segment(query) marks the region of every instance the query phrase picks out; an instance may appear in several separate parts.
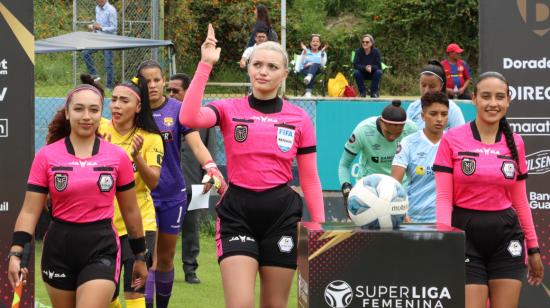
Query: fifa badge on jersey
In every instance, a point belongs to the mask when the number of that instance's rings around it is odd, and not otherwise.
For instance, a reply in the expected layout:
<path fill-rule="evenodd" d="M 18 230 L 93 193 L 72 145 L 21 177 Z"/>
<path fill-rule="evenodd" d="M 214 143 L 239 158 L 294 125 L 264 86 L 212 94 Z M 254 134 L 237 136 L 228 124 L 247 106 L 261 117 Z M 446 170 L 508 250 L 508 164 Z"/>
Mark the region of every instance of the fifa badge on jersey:
<path fill-rule="evenodd" d="M 462 171 L 464 174 L 465 175 L 469 176 L 473 174 L 475 172 L 476 168 L 476 160 L 472 158 L 470 158 L 464 157 L 466 158 L 462 158 L 461 163 L 462 161 L 461 168 L 462 166 Z"/>
<path fill-rule="evenodd" d="M 169 127 L 173 126 L 174 122 L 174 119 L 171 117 L 165 117 L 163 120 L 164 125 L 168 127 Z"/>
<path fill-rule="evenodd" d="M 54 183 L 56 190 L 60 192 L 65 190 L 68 184 L 68 174 L 64 173 L 55 173 L 54 178 Z"/>
<path fill-rule="evenodd" d="M 240 125 L 236 125 L 234 129 L 234 140 L 240 143 L 244 142 L 247 138 L 248 132 L 248 126 L 239 124 Z"/>
<path fill-rule="evenodd" d="M 419 175 L 424 175 L 425 173 L 425 168 L 422 166 L 416 166 L 415 171 L 416 174 Z"/>
<path fill-rule="evenodd" d="M 111 174 L 104 173 L 100 174 L 97 184 L 101 192 L 109 192 L 112 188 L 114 184 L 114 182 L 113 178 Z"/>
<path fill-rule="evenodd" d="M 509 161 L 505 161 L 502 165 L 501 170 L 503 174 L 506 179 L 515 179 L 515 167 L 514 163 Z"/>
<path fill-rule="evenodd" d="M 282 152 L 288 152 L 292 147 L 294 142 L 295 130 L 291 128 L 284 126 L 278 126 L 277 129 L 277 144 L 279 148 Z"/>

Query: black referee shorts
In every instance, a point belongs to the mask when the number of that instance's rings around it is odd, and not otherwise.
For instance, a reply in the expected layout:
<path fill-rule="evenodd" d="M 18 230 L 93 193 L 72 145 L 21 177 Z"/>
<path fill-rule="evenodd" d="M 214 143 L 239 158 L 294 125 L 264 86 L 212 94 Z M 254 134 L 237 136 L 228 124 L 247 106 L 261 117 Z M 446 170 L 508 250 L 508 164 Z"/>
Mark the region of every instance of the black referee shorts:
<path fill-rule="evenodd" d="M 297 223 L 301 220 L 303 203 L 301 197 L 287 185 L 281 185 L 262 192 L 256 192 L 231 184 L 220 203 L 216 208 L 218 219 L 216 241 L 217 247 L 218 263 L 228 256 L 243 255 L 255 258 L 261 266 L 275 266 L 295 269 L 297 265 Z"/>
<path fill-rule="evenodd" d="M 488 280 L 499 279 L 510 279 L 523 280 L 526 273 L 524 236 L 515 211 L 511 208 L 499 211 L 479 211 L 466 209 L 454 206 L 452 216 L 452 225 L 465 231 L 466 237 L 465 257 L 466 279 L 466 284 L 488 284 Z"/>
<path fill-rule="evenodd" d="M 74 291 L 85 282 L 98 279 L 104 279 L 116 282 L 116 275 L 119 270 L 117 259 L 119 250 L 116 233 L 110 219 L 89 223 L 73 223 L 54 220 L 50 225 L 44 240 L 41 264 L 42 277 L 44 282 L 53 287 L 61 290 Z"/>
<path fill-rule="evenodd" d="M 134 256 L 130 246 L 129 241 L 128 235 L 120 236 L 121 256 L 120 261 L 121 273 L 123 268 L 123 274 L 122 279 L 124 287 L 124 292 L 135 292 L 144 294 L 145 290 L 145 286 L 137 290 L 133 290 L 131 286 L 134 261 Z M 156 237 L 156 231 L 146 231 L 145 233 L 146 247 L 148 252 L 147 255 L 148 258 L 147 263 L 147 268 L 152 267 L 152 258 L 154 253 Z M 113 300 L 119 296 L 120 290 L 120 283 L 117 283 L 114 295 L 113 296 Z"/>

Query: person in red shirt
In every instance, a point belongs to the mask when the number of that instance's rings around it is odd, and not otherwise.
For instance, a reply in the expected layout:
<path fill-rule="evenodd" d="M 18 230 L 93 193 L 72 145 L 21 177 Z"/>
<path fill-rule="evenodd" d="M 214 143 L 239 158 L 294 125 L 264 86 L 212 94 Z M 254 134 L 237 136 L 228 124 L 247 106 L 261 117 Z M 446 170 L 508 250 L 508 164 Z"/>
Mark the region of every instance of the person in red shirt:
<path fill-rule="evenodd" d="M 101 117 L 103 102 L 103 94 L 89 76 L 86 80 L 90 84 L 82 84 L 71 90 L 67 96 L 65 107 L 58 112 L 50 124 L 47 145 L 37 153 L 31 167 L 24 202 L 14 228 L 13 240 L 10 251 L 8 277 L 12 288 L 26 282 L 29 270 L 20 268 L 21 252 L 26 244 L 31 242 L 36 225 L 48 195 L 51 199 L 51 223 L 44 241 L 41 266 L 43 279 L 53 307 L 73 307 L 93 303 L 99 307 L 107 307 L 112 298 L 119 271 L 120 245 L 112 222 L 114 207 L 113 202 L 116 194 L 129 235 L 132 251 L 139 261 L 134 264 L 132 287 L 137 288 L 144 286 L 147 275 L 144 257 L 145 251 L 145 239 L 134 187 L 134 177 L 130 160 L 123 150 L 99 138 L 97 132 Z"/>
<path fill-rule="evenodd" d="M 461 55 L 464 50 L 456 43 L 452 43 L 447 46 L 446 52 L 448 58 L 441 61 L 441 63 L 444 69 L 446 77 L 446 92 L 449 98 L 460 99 L 471 99 L 471 95 L 468 91 L 468 87 L 471 79 L 471 70 L 469 66 L 465 61 L 461 59 Z"/>

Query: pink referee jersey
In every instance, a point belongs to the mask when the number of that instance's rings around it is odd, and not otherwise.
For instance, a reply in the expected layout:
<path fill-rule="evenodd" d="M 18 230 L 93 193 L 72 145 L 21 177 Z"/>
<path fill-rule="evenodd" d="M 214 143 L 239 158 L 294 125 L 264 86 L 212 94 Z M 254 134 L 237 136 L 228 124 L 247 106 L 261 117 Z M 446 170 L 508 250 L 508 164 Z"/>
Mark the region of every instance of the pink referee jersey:
<path fill-rule="evenodd" d="M 524 144 L 522 138 L 518 134 L 513 134 L 514 139 L 518 153 L 519 167 L 514 160 L 506 144 L 506 139 L 501 130 L 498 130 L 494 144 L 486 144 L 482 143 L 475 121 L 469 123 L 450 130 L 443 135 L 433 167 L 434 172 L 444 172 L 452 174 L 452 186 L 436 176 L 437 198 L 437 218 L 438 222 L 450 224 L 453 206 L 480 211 L 498 211 L 513 207 L 516 212 L 526 239 L 527 248 L 538 247 L 533 221 L 525 192 L 525 183 L 518 184 L 523 186 L 518 190 L 517 182 L 527 179 L 527 170 Z M 451 197 L 447 199 L 447 193 L 451 193 Z"/>
<path fill-rule="evenodd" d="M 260 191 L 286 183 L 292 180 L 291 164 L 296 155 L 316 152 L 316 141 L 313 126 L 309 117 L 305 111 L 286 101 L 276 98 L 271 102 L 256 103 L 255 99 L 251 96 L 237 99 L 229 99 L 211 102 L 208 106 L 216 112 L 217 122 L 224 137 L 229 179 L 231 183 L 251 190 Z M 264 110 L 267 105 L 270 110 Z"/>
<path fill-rule="evenodd" d="M 484 211 L 496 211 L 509 208 L 512 204 L 509 190 L 516 180 L 527 179 L 527 171 L 523 139 L 519 135 L 513 134 L 517 146 L 520 165 L 519 168 L 513 159 L 507 146 L 504 135 L 499 130 L 494 144 L 490 145 L 482 143 L 475 122 L 473 121 L 469 123 L 450 130 L 443 136 L 434 163 L 434 172 L 448 172 L 453 174 L 453 205 L 468 209 Z"/>
<path fill-rule="evenodd" d="M 29 191 L 50 194 L 52 205 L 52 214 L 54 218 L 69 222 L 80 223 L 91 222 L 106 219 L 112 219 L 114 207 L 113 203 L 116 192 L 131 189 L 134 185 L 134 176 L 131 162 L 125 152 L 116 146 L 96 137 L 91 157 L 83 159 L 75 157 L 75 152 L 68 136 L 42 148 L 36 155 L 32 164 L 27 184 Z"/>

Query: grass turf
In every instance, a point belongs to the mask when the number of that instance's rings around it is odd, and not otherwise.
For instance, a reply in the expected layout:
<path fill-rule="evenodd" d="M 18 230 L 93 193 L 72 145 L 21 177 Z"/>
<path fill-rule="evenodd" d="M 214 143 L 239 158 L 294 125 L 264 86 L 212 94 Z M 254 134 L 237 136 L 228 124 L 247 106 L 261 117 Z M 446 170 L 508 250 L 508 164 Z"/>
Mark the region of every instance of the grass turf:
<path fill-rule="evenodd" d="M 216 257 L 214 237 L 210 235 L 201 234 L 201 251 L 198 262 L 199 266 L 197 274 L 201 281 L 200 284 L 193 285 L 184 282 L 184 276 L 182 268 L 181 255 L 181 242 L 179 241 L 176 249 L 175 264 L 175 280 L 169 307 L 214 307 L 212 308 L 224 307 L 223 290 L 219 268 Z M 51 306 L 46 290 L 39 271 L 42 248 L 42 242 L 37 242 L 35 248 L 35 280 L 35 298 L 41 305 L 36 306 L 42 308 Z M 288 307 L 297 307 L 297 291 L 296 280 L 294 280 L 290 296 Z M 259 299 L 259 278 L 258 276 L 256 288 L 256 298 Z M 256 306 L 259 306 L 258 300 Z"/>

